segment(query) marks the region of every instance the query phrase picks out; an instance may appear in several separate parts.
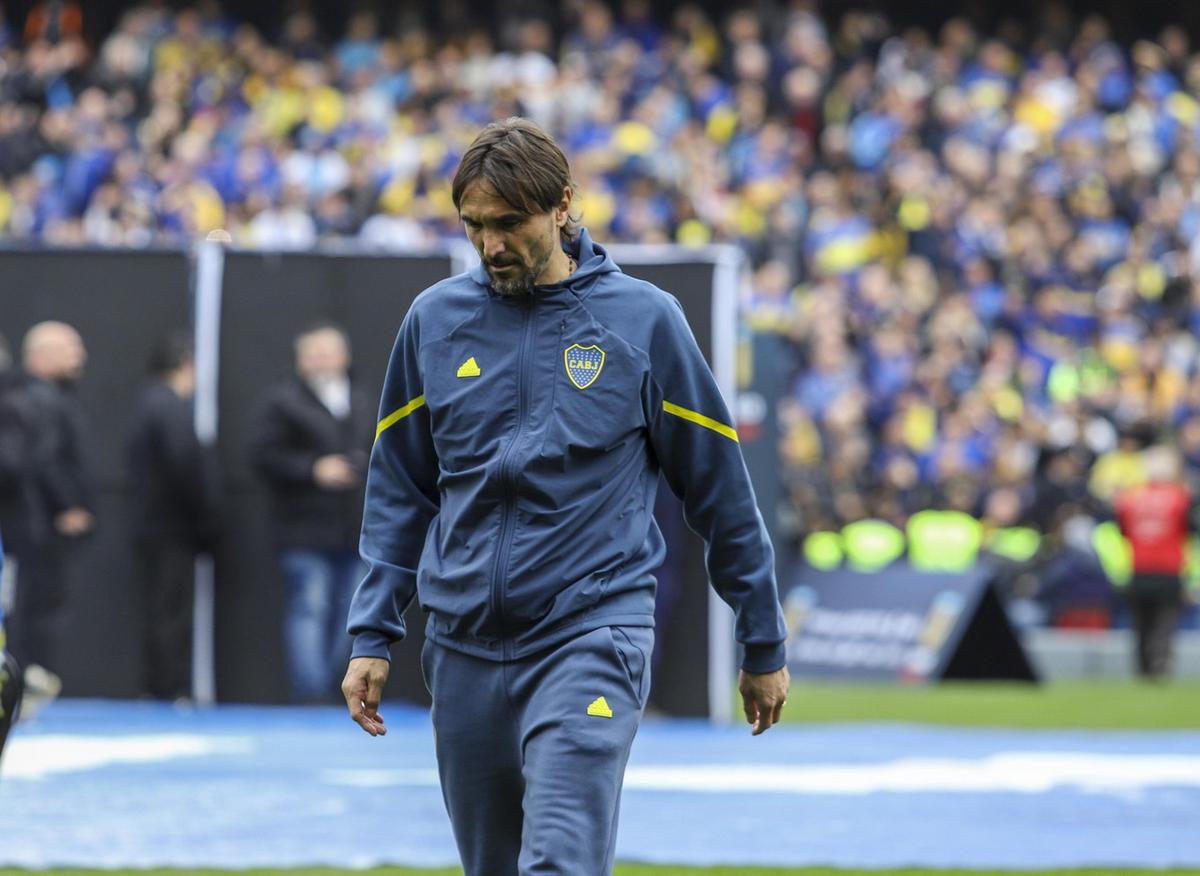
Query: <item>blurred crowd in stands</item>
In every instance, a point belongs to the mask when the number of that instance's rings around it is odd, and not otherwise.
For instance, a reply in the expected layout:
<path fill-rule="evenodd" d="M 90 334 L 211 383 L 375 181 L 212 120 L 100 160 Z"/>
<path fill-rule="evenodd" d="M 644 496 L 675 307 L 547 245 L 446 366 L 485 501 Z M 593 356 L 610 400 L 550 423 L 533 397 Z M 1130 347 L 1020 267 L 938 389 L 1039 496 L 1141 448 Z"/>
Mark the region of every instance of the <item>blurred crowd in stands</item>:
<path fill-rule="evenodd" d="M 1047 3 L 1039 20 L 982 31 L 955 18 L 934 31 L 897 28 L 870 11 L 823 19 L 814 0 L 760 4 L 714 17 L 689 3 L 656 20 L 647 0 L 571 0 L 547 18 L 519 13 L 447 34 L 424 27 L 419 16 L 354 7 L 341 34 L 325 33 L 301 3 L 270 34 L 225 18 L 211 1 L 173 12 L 156 3 L 127 9 L 115 30 L 89 45 L 73 3 L 41 3 L 26 23 L 0 24 L 0 241 L 139 247 L 186 242 L 223 228 L 243 247 L 302 249 L 322 243 L 408 249 L 462 239 L 448 184 L 461 153 L 483 123 L 512 114 L 531 117 L 556 135 L 572 162 L 584 222 L 599 241 L 736 243 L 751 266 L 741 305 L 746 339 L 782 338 L 778 367 L 795 376 L 777 407 L 792 545 L 865 519 L 902 529 L 918 510 L 956 510 L 983 522 L 984 534 L 1025 527 L 1055 546 L 1090 545 L 1117 492 L 1145 480 L 1141 453 L 1159 444 L 1177 448 L 1194 491 L 1200 484 L 1200 54 L 1179 27 L 1135 42 L 1116 38 L 1102 18 L 1071 19 L 1062 4 Z"/>

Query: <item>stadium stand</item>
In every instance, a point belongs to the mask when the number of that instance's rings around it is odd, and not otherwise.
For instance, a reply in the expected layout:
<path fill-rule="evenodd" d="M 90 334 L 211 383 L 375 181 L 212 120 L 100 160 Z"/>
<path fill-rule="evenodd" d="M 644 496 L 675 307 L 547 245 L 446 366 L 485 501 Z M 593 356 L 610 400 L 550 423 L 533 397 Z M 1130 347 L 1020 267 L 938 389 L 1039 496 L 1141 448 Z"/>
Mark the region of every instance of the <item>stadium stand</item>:
<path fill-rule="evenodd" d="M 831 23 L 804 0 L 781 5 L 770 22 L 747 9 L 714 18 L 692 4 L 657 22 L 642 1 L 610 6 L 584 0 L 559 22 L 513 16 L 494 26 L 444 36 L 407 17 L 396 21 L 358 10 L 335 39 L 301 6 L 272 34 L 221 16 L 214 3 L 173 12 L 158 4 L 130 7 L 94 47 L 81 38 L 77 22 L 0 26 L 0 242 L 137 247 L 184 244 L 223 228 L 244 248 L 293 249 L 346 240 L 375 249 L 421 247 L 461 237 L 449 192 L 449 177 L 470 137 L 488 120 L 514 114 L 535 118 L 566 146 L 578 175 L 582 218 L 600 241 L 740 244 L 753 268 L 741 302 L 746 335 L 787 338 L 778 367 L 795 376 L 778 406 L 789 549 L 800 557 L 807 543 L 824 545 L 818 563 L 841 562 L 841 547 L 822 535 L 869 519 L 904 533 L 917 511 L 959 512 L 979 522 L 979 543 L 1013 562 L 1009 596 L 1018 616 L 1035 623 L 1072 622 L 1071 596 L 1042 588 L 1074 546 L 1094 563 L 1100 588 L 1113 595 L 1112 556 L 1099 556 L 1090 533 L 1118 489 L 1140 481 L 1140 451 L 1163 441 L 1181 449 L 1194 495 L 1200 483 L 1200 150 L 1200 57 L 1181 28 L 1168 26 L 1154 40 L 1118 41 L 1102 17 L 983 32 L 955 17 L 936 30 L 895 28 L 879 13 L 850 11 Z M 1108 611 L 1083 623 L 1112 623 Z"/>

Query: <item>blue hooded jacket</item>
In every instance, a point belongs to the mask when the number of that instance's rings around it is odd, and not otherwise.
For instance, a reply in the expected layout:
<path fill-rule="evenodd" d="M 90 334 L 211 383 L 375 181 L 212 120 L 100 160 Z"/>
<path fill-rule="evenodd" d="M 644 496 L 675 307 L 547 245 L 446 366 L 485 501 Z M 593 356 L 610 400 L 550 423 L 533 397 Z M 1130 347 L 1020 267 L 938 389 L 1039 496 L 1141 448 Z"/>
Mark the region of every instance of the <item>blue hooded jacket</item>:
<path fill-rule="evenodd" d="M 605 625 L 653 626 L 655 571 L 666 552 L 653 513 L 660 470 L 683 503 L 686 521 L 707 542 L 706 567 L 717 592 L 736 611 L 736 638 L 745 648 L 744 669 L 761 674 L 783 667 L 785 630 L 774 577 L 772 552 L 726 406 L 675 297 L 624 274 L 584 229 L 570 249 L 579 267 L 565 282 L 538 287 L 533 299 L 515 300 L 496 295 L 483 266 L 438 283 L 418 296 L 400 329 L 388 368 L 367 481 L 361 552 L 370 569 L 354 595 L 347 628 L 355 638 L 353 656 L 389 658 L 388 647 L 405 635 L 403 614 L 416 593 L 428 616 L 427 637 L 442 645 L 489 660 L 516 660 Z"/>

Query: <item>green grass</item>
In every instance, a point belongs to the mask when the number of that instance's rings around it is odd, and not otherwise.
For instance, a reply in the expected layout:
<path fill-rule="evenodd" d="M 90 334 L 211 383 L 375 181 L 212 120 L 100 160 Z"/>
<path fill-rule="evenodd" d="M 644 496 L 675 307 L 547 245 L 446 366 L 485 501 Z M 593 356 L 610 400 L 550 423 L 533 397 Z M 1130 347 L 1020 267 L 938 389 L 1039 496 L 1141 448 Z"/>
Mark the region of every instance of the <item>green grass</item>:
<path fill-rule="evenodd" d="M 1132 873 L 1153 873 L 1165 876 L 1200 876 L 1200 870 L 1182 869 L 1143 871 L 1123 869 L 1007 870 L 912 869 L 863 870 L 816 867 L 802 868 L 722 867 L 690 867 L 670 865 L 618 864 L 613 876 L 1128 876 Z M 370 876 L 462 876 L 462 869 L 420 869 L 386 867 L 367 870 L 344 870 L 329 868 L 280 868 L 243 870 L 191 869 L 156 869 L 92 870 L 75 869 L 31 870 L 0 868 L 0 876 L 127 876 L 229 876 L 232 872 L 244 876 L 337 876 L 347 874 Z"/>
<path fill-rule="evenodd" d="M 1111 729 L 1200 729 L 1200 683 L 1147 684 L 1127 681 L 1053 683 L 1040 686 L 1004 683 L 944 683 L 925 686 L 870 685 L 834 685 L 794 681 L 784 713 L 785 721 L 792 724 L 873 721 L 913 722 L 957 726 L 981 726 L 1015 728 Z"/>

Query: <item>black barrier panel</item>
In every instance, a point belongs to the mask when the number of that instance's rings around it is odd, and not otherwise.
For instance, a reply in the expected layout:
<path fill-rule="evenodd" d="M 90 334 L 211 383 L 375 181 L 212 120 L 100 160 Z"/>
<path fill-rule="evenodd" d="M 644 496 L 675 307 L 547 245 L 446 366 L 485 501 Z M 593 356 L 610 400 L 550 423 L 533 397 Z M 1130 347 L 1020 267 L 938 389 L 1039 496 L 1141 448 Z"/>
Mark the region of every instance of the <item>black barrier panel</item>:
<path fill-rule="evenodd" d="M 783 602 L 789 635 L 787 648 L 790 669 L 797 677 L 913 682 L 949 679 L 980 679 L 1033 681 L 1037 678 L 994 590 L 994 569 L 984 561 L 960 574 L 922 571 L 898 563 L 881 572 L 869 574 L 843 570 L 825 572 L 809 569 L 802 571 Z"/>
<path fill-rule="evenodd" d="M 257 405 L 268 387 L 292 373 L 294 335 L 318 320 L 330 320 L 345 327 L 353 350 L 353 380 L 376 405 L 394 338 L 415 295 L 449 274 L 448 257 L 349 257 L 301 254 L 227 253 L 225 263 L 221 320 L 219 446 L 228 484 L 226 516 L 229 530 L 218 554 L 216 636 L 218 698 L 227 701 L 281 702 L 287 699 L 282 640 L 282 582 L 272 543 L 266 491 L 248 466 L 247 447 Z M 393 650 L 393 666 L 387 696 L 426 702 L 418 658 L 424 622 L 415 602 L 407 615 L 411 636 Z"/>
<path fill-rule="evenodd" d="M 60 622 L 56 664 L 67 695 L 129 697 L 139 693 L 141 673 L 141 603 L 132 572 L 133 555 L 127 523 L 128 482 L 124 453 L 126 434 L 145 375 L 149 353 L 165 333 L 190 327 L 189 260 L 184 252 L 138 252 L 41 250 L 0 252 L 0 329 L 19 356 L 20 339 L 31 325 L 50 319 L 68 322 L 81 333 L 89 355 L 86 372 L 78 387 L 78 399 L 89 421 L 90 447 L 97 476 L 97 529 L 68 553 L 68 597 Z"/>
<path fill-rule="evenodd" d="M 707 262 L 682 262 L 669 264 L 619 264 L 623 272 L 653 284 L 675 296 L 683 307 L 689 324 L 704 357 L 712 365 L 714 355 L 713 340 L 716 327 L 713 321 L 714 275 L 714 264 Z"/>

